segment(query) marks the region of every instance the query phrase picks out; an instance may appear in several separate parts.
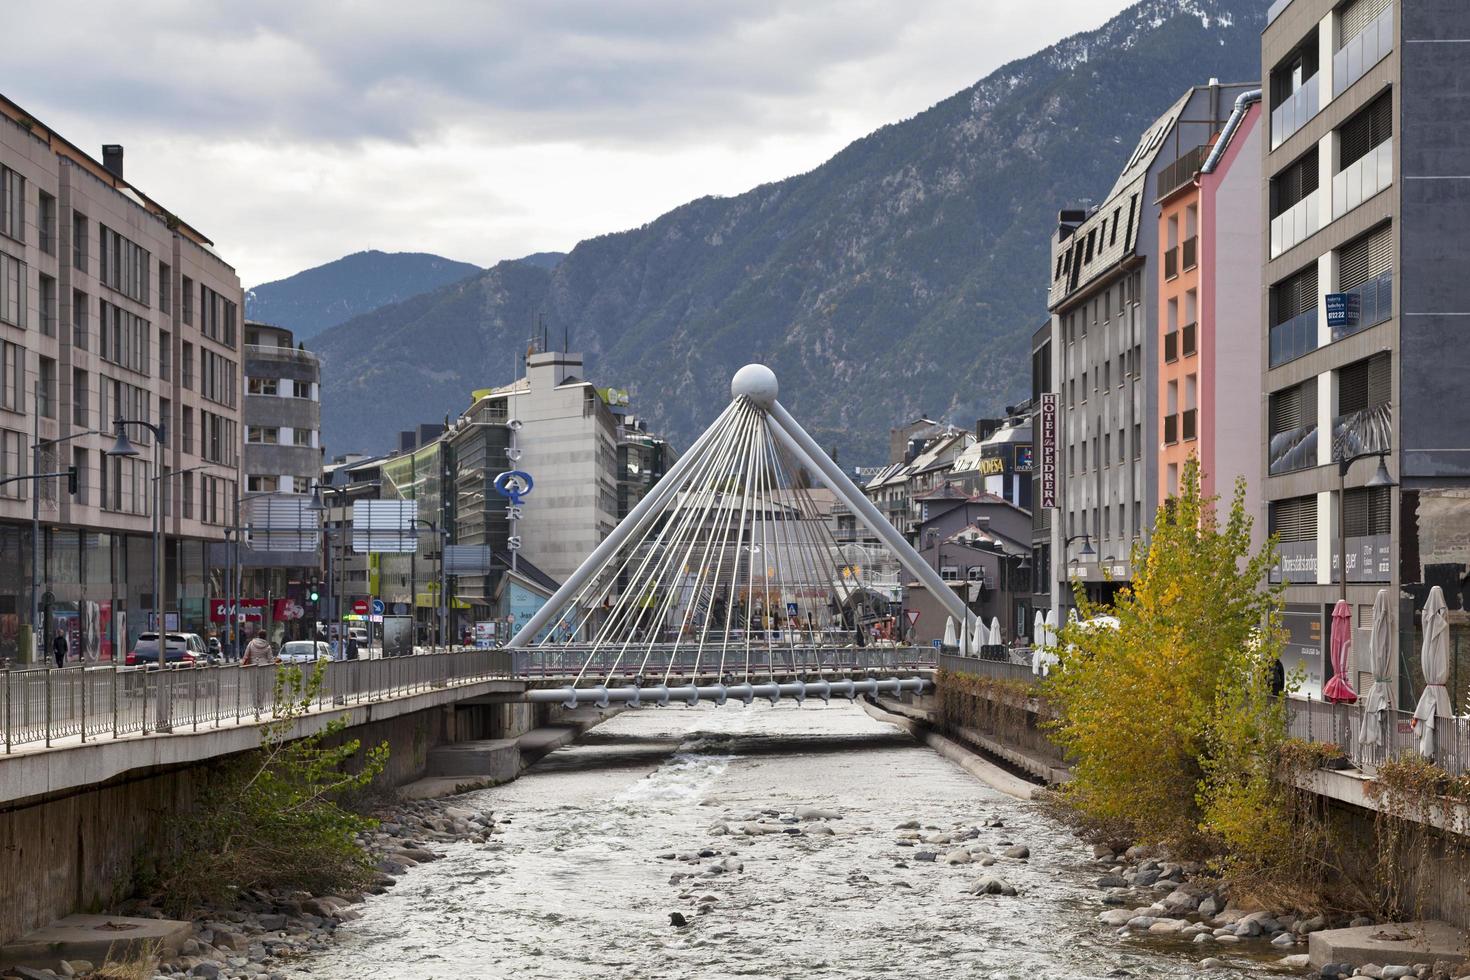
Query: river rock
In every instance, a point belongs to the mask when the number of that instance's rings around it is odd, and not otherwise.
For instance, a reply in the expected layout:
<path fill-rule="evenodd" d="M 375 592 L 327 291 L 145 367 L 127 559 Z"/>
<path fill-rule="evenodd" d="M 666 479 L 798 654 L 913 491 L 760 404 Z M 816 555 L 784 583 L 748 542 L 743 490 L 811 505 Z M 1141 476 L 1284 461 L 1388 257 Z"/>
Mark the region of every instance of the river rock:
<path fill-rule="evenodd" d="M 1016 844 L 1007 848 L 1001 854 L 1008 858 L 1027 860 L 1030 856 L 1029 846 Z"/>
<path fill-rule="evenodd" d="M 961 849 L 946 854 L 943 858 L 944 863 L 950 865 L 966 864 L 971 863 L 972 859 L 971 854 L 966 850 Z"/>
<path fill-rule="evenodd" d="M 978 863 L 985 867 L 993 866 L 997 861 L 996 857 L 986 854 Z"/>
<path fill-rule="evenodd" d="M 925 850 L 921 850 L 916 852 L 913 856 L 913 860 L 924 862 L 933 862 L 937 860 L 937 852 Z"/>
<path fill-rule="evenodd" d="M 1227 934 L 1214 937 L 1216 942 L 1224 944 L 1235 944 L 1240 942 L 1240 937 L 1233 934 Z"/>
<path fill-rule="evenodd" d="M 1166 910 L 1178 914 L 1195 911 L 1199 903 L 1199 898 L 1177 888 L 1164 897 L 1161 903 Z"/>
<path fill-rule="evenodd" d="M 896 825 L 894 829 L 898 831 L 909 830 L 918 830 L 921 826 L 919 820 L 909 820 Z"/>
<path fill-rule="evenodd" d="M 1139 870 L 1134 877 L 1133 883 L 1138 886 L 1143 887 L 1151 886 L 1159 880 L 1159 873 L 1157 869 Z"/>
<path fill-rule="evenodd" d="M 1095 886 L 1099 889 L 1126 888 L 1128 883 L 1121 875 L 1112 874 L 1102 876 L 1096 880 Z"/>
<path fill-rule="evenodd" d="M 1323 915 L 1319 914 L 1311 917 L 1300 922 L 1296 931 L 1304 935 L 1323 930 L 1326 926 L 1326 921 Z"/>
<path fill-rule="evenodd" d="M 815 825 L 807 828 L 803 831 L 807 835 L 823 835 L 832 836 L 837 833 L 832 827 L 819 823 Z"/>
<path fill-rule="evenodd" d="M 1098 919 L 1102 924 L 1114 927 L 1124 926 L 1134 917 L 1134 913 L 1127 909 L 1109 909 L 1098 914 Z"/>
<path fill-rule="evenodd" d="M 842 819 L 842 815 L 836 811 L 808 806 L 798 806 L 793 811 L 795 816 L 802 820 L 833 820 Z"/>
<path fill-rule="evenodd" d="M 1395 980 L 1412 975 L 1416 972 L 1413 966 L 1395 965 L 1382 966 L 1379 976 L 1384 980 Z"/>
<path fill-rule="evenodd" d="M 1207 933 L 1197 933 L 1192 940 L 1195 944 L 1202 944 L 1214 941 L 1214 937 Z"/>
<path fill-rule="evenodd" d="M 1284 957 L 1277 961 L 1279 965 L 1292 969 L 1301 969 L 1305 968 L 1309 965 L 1310 959 L 1309 954 L 1293 954 Z"/>
<path fill-rule="evenodd" d="M 1285 948 L 1295 945 L 1295 938 L 1290 932 L 1282 932 L 1272 938 L 1271 943 L 1273 946 Z"/>
<path fill-rule="evenodd" d="M 1203 969 L 1211 970 L 1224 968 L 1228 965 L 1223 961 L 1217 958 L 1212 957 L 1208 957 L 1200 961 L 1199 966 Z"/>
<path fill-rule="evenodd" d="M 1176 934 L 1182 932 L 1186 924 L 1183 920 L 1166 918 L 1158 920 L 1149 926 L 1148 931 L 1153 934 Z"/>
<path fill-rule="evenodd" d="M 1013 885 L 1001 878 L 990 876 L 986 876 L 976 880 L 964 890 L 972 894 L 979 894 L 1013 896 L 1017 895 L 1017 891 Z"/>
<path fill-rule="evenodd" d="M 1201 916 L 1211 917 L 1216 915 L 1220 909 L 1219 903 L 1214 896 L 1207 896 L 1201 900 L 1197 910 Z"/>
<path fill-rule="evenodd" d="M 1142 931 L 1147 930 L 1159 920 L 1157 917 L 1149 915 L 1134 915 L 1125 924 L 1128 928 Z"/>

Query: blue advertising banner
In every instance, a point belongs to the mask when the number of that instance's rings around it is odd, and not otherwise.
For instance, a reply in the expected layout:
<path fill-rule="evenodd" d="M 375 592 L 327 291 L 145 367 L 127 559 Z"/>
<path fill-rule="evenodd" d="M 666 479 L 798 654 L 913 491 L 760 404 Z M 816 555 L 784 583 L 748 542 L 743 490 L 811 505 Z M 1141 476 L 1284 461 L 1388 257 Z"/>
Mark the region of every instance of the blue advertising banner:
<path fill-rule="evenodd" d="M 1355 326 L 1359 322 L 1361 307 L 1361 296 L 1356 293 L 1330 293 L 1325 296 L 1327 326 L 1340 328 Z"/>

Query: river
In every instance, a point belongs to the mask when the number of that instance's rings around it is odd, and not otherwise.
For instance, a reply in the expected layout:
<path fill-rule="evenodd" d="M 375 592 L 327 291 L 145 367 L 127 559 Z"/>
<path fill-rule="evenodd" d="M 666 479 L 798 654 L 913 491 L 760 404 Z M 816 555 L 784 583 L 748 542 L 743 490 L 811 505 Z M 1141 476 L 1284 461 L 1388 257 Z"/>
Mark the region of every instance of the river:
<path fill-rule="evenodd" d="M 1101 905 L 1091 882 L 1100 873 L 1087 848 L 1029 804 L 1000 794 L 855 705 L 781 702 L 778 706 L 644 709 L 626 712 L 542 761 L 514 783 L 470 795 L 473 804 L 513 820 L 493 844 L 445 844 L 446 859 L 409 870 L 388 894 L 369 899 L 362 919 L 342 926 L 337 947 L 302 965 L 316 978 L 516 978 L 817 977 L 858 978 L 1138 978 L 1243 977 L 1247 972 L 1199 969 L 1197 947 L 1118 938 L 1095 920 Z M 1031 848 L 1030 862 L 1003 860 L 993 867 L 915 863 L 913 848 L 896 846 L 895 826 L 910 820 L 946 829 L 980 826 L 979 843 L 1022 842 Z M 790 811 L 801 804 L 836 810 L 832 835 L 711 836 L 710 826 L 758 810 Z M 697 849 L 734 852 L 744 871 L 671 884 L 670 877 L 699 867 L 657 855 Z M 1020 889 L 1020 897 L 972 896 L 962 886 L 995 872 Z M 698 898 L 717 897 L 710 914 L 697 915 Z M 684 929 L 668 924 L 673 910 L 689 917 Z"/>

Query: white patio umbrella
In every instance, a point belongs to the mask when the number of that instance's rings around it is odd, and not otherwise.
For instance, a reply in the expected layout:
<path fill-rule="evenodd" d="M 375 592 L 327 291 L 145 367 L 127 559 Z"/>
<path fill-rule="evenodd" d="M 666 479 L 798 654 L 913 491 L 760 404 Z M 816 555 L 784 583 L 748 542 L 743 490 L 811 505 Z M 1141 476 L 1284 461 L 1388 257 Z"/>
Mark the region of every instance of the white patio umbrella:
<path fill-rule="evenodd" d="M 1387 712 L 1392 706 L 1392 694 L 1389 676 L 1393 659 L 1393 646 L 1395 639 L 1393 609 L 1388 599 L 1387 590 L 1380 589 L 1375 597 L 1370 634 L 1369 661 L 1373 676 L 1372 685 L 1362 698 L 1362 713 L 1358 739 L 1359 747 L 1364 750 L 1377 749 L 1384 745 L 1384 726 Z"/>
<path fill-rule="evenodd" d="M 1058 639 L 1058 624 L 1056 610 L 1048 610 L 1045 621 L 1046 645 L 1042 660 L 1042 675 L 1048 674 L 1051 666 L 1059 663 L 1059 656 L 1056 650 Z"/>
<path fill-rule="evenodd" d="M 1005 644 L 1005 638 L 998 617 L 992 617 L 989 629 L 988 639 L 990 644 L 995 645 L 1001 645 Z"/>
<path fill-rule="evenodd" d="M 979 656 L 981 652 L 981 648 L 988 643 L 988 630 L 983 621 L 977 616 L 975 618 L 971 635 L 971 648 L 974 656 Z"/>
<path fill-rule="evenodd" d="M 1035 614 L 1031 638 L 1032 664 L 1033 675 L 1041 673 L 1042 660 L 1046 639 L 1045 615 L 1038 609 Z"/>
<path fill-rule="evenodd" d="M 947 617 L 945 629 L 942 643 L 945 648 L 952 648 L 957 645 L 956 624 L 953 617 Z"/>
<path fill-rule="evenodd" d="M 1452 717 L 1453 713 L 1446 687 L 1449 676 L 1449 643 L 1446 606 L 1440 586 L 1433 586 L 1430 591 L 1422 613 L 1423 640 L 1421 650 L 1421 665 L 1426 685 L 1413 713 L 1413 726 L 1419 731 L 1419 747 L 1422 756 L 1433 757 L 1436 745 L 1436 717 Z"/>

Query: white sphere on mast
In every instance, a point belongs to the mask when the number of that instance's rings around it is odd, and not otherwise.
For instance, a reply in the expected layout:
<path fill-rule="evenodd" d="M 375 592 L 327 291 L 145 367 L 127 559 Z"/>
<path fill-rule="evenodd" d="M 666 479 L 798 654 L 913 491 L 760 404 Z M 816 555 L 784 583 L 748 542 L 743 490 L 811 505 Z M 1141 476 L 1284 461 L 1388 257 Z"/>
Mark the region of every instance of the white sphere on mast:
<path fill-rule="evenodd" d="M 747 397 L 759 407 L 767 409 L 776 401 L 778 393 L 778 383 L 774 372 L 767 366 L 757 363 L 746 365 L 737 371 L 731 380 L 730 389 L 732 398 Z"/>

